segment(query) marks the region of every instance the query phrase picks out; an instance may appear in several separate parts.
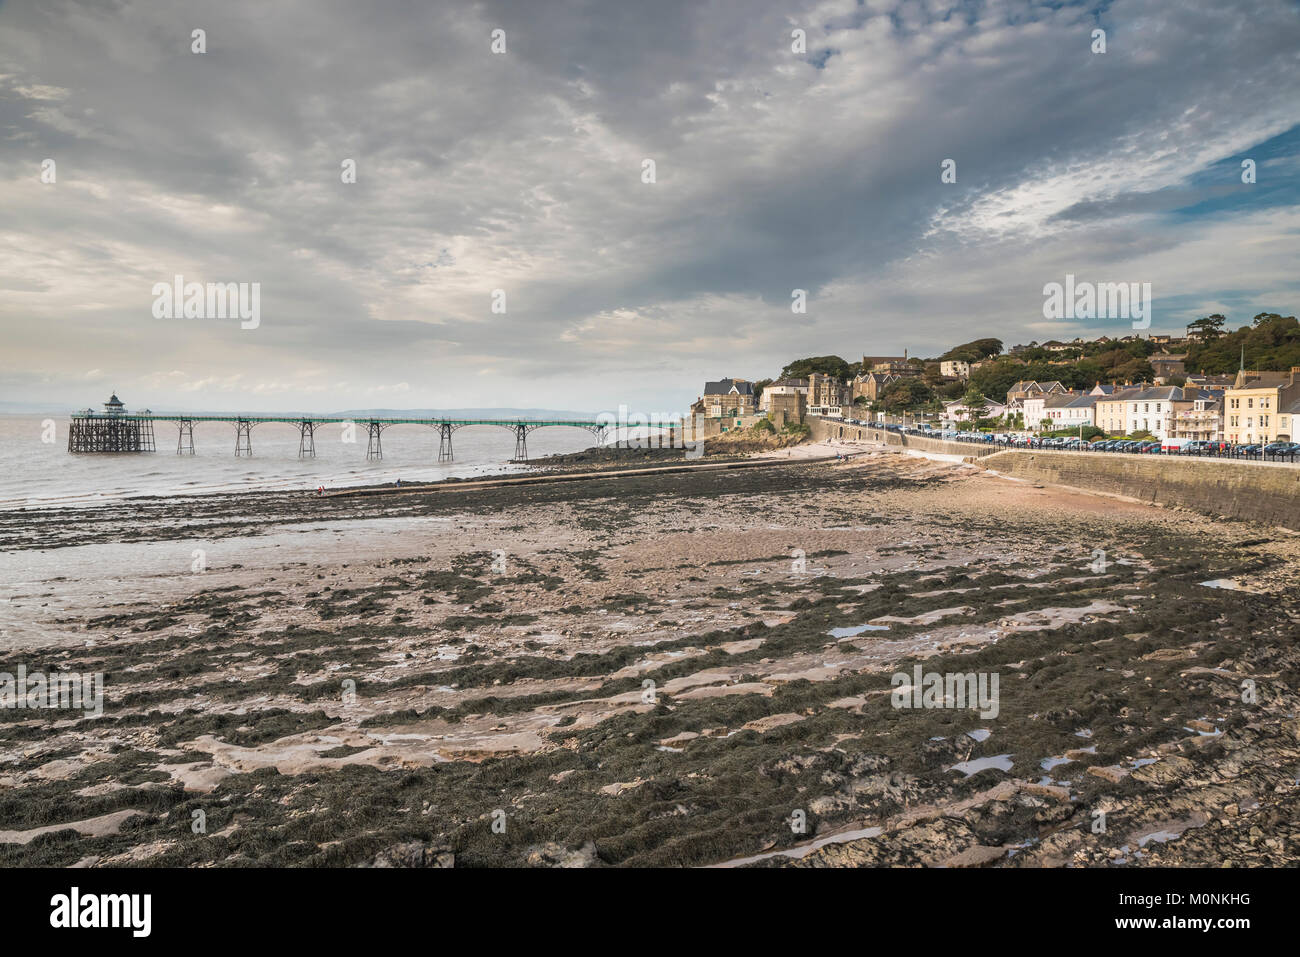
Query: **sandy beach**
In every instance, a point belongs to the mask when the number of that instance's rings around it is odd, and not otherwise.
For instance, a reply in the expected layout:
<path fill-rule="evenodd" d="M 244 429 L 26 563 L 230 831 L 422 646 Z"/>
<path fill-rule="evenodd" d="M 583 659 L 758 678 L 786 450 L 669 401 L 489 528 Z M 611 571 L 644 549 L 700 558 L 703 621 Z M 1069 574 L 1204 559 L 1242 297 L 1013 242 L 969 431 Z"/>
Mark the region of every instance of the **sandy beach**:
<path fill-rule="evenodd" d="M 0 672 L 103 674 L 103 715 L 12 708 L 0 711 L 0 863 L 48 865 L 689 866 L 1116 866 L 1288 864 L 1297 833 L 1297 566 L 1300 542 L 1269 529 L 1002 478 L 972 465 L 864 446 L 808 445 L 767 453 L 776 466 L 595 475 L 575 480 L 324 498 L 296 493 L 141 499 L 128 506 L 1 513 Z M 893 675 L 924 672 L 997 674 L 1001 690 L 996 717 L 957 707 L 895 708 Z"/>

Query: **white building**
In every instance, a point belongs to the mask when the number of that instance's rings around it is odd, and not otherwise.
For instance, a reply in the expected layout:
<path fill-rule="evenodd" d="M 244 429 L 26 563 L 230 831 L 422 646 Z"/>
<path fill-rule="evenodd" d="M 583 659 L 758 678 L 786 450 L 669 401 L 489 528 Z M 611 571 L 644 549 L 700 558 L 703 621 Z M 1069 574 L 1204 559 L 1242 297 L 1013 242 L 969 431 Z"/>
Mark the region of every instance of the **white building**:
<path fill-rule="evenodd" d="M 963 399 L 951 402 L 945 403 L 941 420 L 941 427 L 947 429 L 956 428 L 963 423 L 969 423 L 972 419 L 971 411 L 967 407 Z M 1004 404 L 985 396 L 985 405 L 977 411 L 977 418 L 999 418 L 1006 413 L 1008 407 Z"/>
<path fill-rule="evenodd" d="M 784 395 L 801 394 L 808 398 L 810 387 L 808 378 L 800 379 L 782 379 L 771 383 L 764 388 L 759 401 L 761 410 L 766 413 L 771 413 L 771 397 L 775 395 Z"/>
<path fill-rule="evenodd" d="M 1129 433 L 1147 431 L 1160 440 L 1178 436 L 1177 412 L 1194 409 L 1197 399 L 1204 399 L 1213 404 L 1219 396 L 1197 389 L 1186 389 L 1174 386 L 1160 386 L 1141 390 L 1124 398 L 1124 413 L 1125 431 Z M 1202 403 L 1202 413 L 1206 409 Z"/>
<path fill-rule="evenodd" d="M 1084 425 L 1093 425 L 1096 399 L 1094 395 L 1070 396 L 1048 396 L 1044 406 L 1045 419 L 1050 423 L 1049 429 L 1053 431 L 1078 428 Z"/>

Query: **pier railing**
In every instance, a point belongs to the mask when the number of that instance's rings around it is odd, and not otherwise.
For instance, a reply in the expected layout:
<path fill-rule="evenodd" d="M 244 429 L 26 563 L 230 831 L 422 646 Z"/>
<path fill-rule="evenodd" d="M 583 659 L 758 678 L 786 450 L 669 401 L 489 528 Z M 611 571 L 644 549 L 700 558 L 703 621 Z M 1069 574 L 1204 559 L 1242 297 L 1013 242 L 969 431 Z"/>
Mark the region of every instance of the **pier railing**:
<path fill-rule="evenodd" d="M 284 424 L 298 429 L 300 434 L 298 458 L 315 458 L 315 432 L 320 426 L 333 424 L 352 425 L 367 429 L 367 460 L 382 459 L 382 431 L 394 425 L 419 425 L 436 429 L 439 434 L 439 462 L 453 461 L 453 434 L 460 429 L 475 426 L 499 427 L 513 431 L 516 439 L 514 461 L 528 461 L 527 435 L 540 428 L 553 427 L 579 428 L 591 432 L 601 445 L 611 430 L 611 423 L 600 418 L 584 420 L 422 417 L 368 417 L 265 415 L 200 415 L 146 411 L 137 413 L 84 411 L 72 413 L 68 449 L 71 453 L 115 452 L 119 453 L 156 452 L 154 422 L 167 422 L 176 424 L 178 437 L 176 455 L 194 454 L 193 429 L 196 423 L 231 423 L 236 429 L 235 456 L 252 456 L 251 434 L 253 426 L 270 423 Z M 661 431 L 657 435 L 659 447 L 684 447 L 681 423 L 650 423 L 636 425 Z"/>

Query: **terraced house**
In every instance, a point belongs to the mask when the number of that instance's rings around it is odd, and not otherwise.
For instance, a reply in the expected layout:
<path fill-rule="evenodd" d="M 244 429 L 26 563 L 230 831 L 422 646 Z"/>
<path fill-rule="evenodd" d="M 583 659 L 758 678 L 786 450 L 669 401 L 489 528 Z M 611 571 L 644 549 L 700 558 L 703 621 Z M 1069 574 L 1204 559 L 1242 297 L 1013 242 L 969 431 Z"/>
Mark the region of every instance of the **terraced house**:
<path fill-rule="evenodd" d="M 1108 394 L 1097 395 L 1094 410 L 1094 424 L 1108 435 L 1121 435 L 1128 432 L 1127 402 L 1150 387 L 1146 382 L 1124 386 Z"/>
<path fill-rule="evenodd" d="M 1209 391 L 1172 386 L 1158 386 L 1139 390 L 1131 395 L 1126 395 L 1123 400 L 1124 406 L 1125 430 L 1128 434 L 1147 432 L 1160 440 L 1177 437 L 1177 423 L 1179 413 L 1193 409 L 1197 401 L 1205 402 L 1217 399 L 1217 395 Z"/>
<path fill-rule="evenodd" d="M 1231 388 L 1227 389 L 1224 396 L 1225 436 L 1228 441 L 1239 443 L 1267 443 L 1275 441 L 1291 441 L 1296 433 L 1296 415 L 1300 413 L 1300 367 L 1292 367 L 1289 372 L 1268 372 L 1241 370 Z"/>
<path fill-rule="evenodd" d="M 1092 425 L 1097 397 L 1090 394 L 1084 395 L 1052 395 L 1045 403 L 1045 415 L 1052 430 L 1074 429 L 1084 425 Z"/>
<path fill-rule="evenodd" d="M 1224 437 L 1224 400 L 1221 392 L 1210 393 L 1202 390 L 1202 394 L 1194 398 L 1189 408 L 1180 408 L 1176 411 L 1172 424 L 1172 438 L 1210 441 L 1222 441 Z"/>

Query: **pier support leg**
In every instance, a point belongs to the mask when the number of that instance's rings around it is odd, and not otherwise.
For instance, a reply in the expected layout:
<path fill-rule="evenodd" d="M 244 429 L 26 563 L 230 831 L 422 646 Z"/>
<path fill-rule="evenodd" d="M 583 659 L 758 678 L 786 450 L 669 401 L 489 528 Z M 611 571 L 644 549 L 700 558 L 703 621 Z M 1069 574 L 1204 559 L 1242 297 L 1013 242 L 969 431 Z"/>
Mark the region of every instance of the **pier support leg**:
<path fill-rule="evenodd" d="M 382 427 L 380 423 L 374 419 L 368 422 L 369 439 L 368 437 L 367 461 L 382 459 L 381 431 Z"/>
<path fill-rule="evenodd" d="M 236 457 L 240 457 L 244 455 L 251 457 L 252 453 L 251 448 L 251 421 L 244 419 L 239 419 L 236 423 L 237 432 L 235 453 Z"/>
<path fill-rule="evenodd" d="M 526 462 L 528 459 L 528 455 L 526 442 L 527 426 L 522 424 L 515 426 L 516 434 L 516 447 L 514 460 Z"/>
<path fill-rule="evenodd" d="M 300 443 L 298 453 L 300 459 L 310 457 L 315 458 L 314 436 L 315 422 L 305 419 L 299 424 L 300 434 Z"/>
<path fill-rule="evenodd" d="M 193 442 L 193 423 L 191 419 L 181 418 L 178 423 L 178 443 L 176 453 L 178 455 L 186 454 L 194 455 L 195 453 Z"/>
<path fill-rule="evenodd" d="M 453 460 L 453 447 L 452 438 L 453 428 L 449 422 L 445 422 L 440 424 L 440 443 L 438 461 L 443 462 Z"/>

